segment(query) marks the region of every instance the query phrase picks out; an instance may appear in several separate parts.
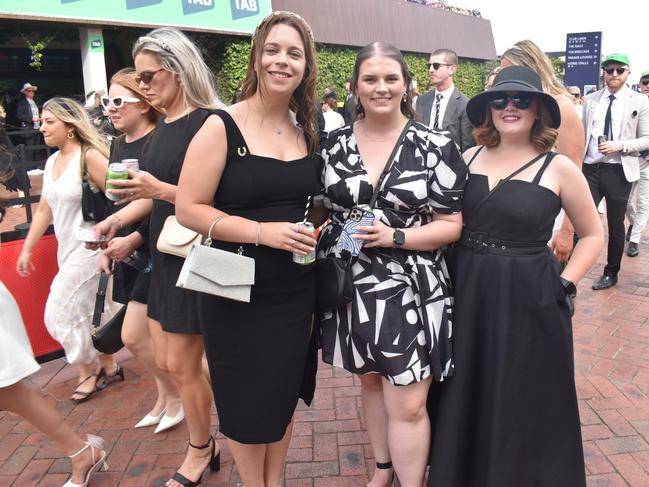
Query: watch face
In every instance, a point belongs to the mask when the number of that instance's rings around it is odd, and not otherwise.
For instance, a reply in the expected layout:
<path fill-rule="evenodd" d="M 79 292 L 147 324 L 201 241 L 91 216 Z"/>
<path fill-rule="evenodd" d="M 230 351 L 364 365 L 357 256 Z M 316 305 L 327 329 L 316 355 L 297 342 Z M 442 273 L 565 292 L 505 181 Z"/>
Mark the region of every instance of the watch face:
<path fill-rule="evenodd" d="M 393 240 L 396 245 L 403 245 L 405 242 L 405 235 L 403 231 L 399 230 L 394 230 Z"/>

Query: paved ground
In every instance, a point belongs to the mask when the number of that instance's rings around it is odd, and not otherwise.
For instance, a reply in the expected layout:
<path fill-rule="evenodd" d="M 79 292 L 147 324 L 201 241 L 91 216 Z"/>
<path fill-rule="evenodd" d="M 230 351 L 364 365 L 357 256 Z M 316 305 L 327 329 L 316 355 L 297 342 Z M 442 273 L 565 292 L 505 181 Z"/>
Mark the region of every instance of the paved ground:
<path fill-rule="evenodd" d="M 589 487 L 649 486 L 649 271 L 649 244 L 642 244 L 640 256 L 634 259 L 624 258 L 619 285 L 610 290 L 597 292 L 590 291 L 591 280 L 600 275 L 603 264 L 602 258 L 580 285 L 574 328 L 577 385 Z M 123 350 L 118 357 L 126 369 L 126 383 L 115 383 L 86 403 L 75 406 L 67 399 L 76 379 L 75 371 L 60 360 L 46 364 L 31 380 L 44 389 L 48 400 L 55 401 L 69 423 L 83 433 L 98 433 L 106 439 L 109 450 L 109 471 L 96 476 L 91 486 L 161 486 L 183 458 L 187 438 L 184 424 L 169 433 L 156 435 L 150 430 L 136 430 L 131 427 L 147 412 L 153 401 L 153 383 L 150 376 Z M 285 475 L 287 487 L 352 487 L 365 485 L 369 468 L 373 465 L 361 414 L 358 382 L 346 373 L 321 365 L 315 403 L 312 409 L 300 407 L 296 414 L 294 435 L 289 452 Z M 61 487 L 70 466 L 48 439 L 14 415 L 0 412 L 0 485 Z M 224 452 L 221 472 L 204 477 L 206 486 L 234 486 L 240 480 L 225 441 L 221 436 L 220 443 Z M 213 426 L 217 426 L 217 417 L 213 414 Z"/>

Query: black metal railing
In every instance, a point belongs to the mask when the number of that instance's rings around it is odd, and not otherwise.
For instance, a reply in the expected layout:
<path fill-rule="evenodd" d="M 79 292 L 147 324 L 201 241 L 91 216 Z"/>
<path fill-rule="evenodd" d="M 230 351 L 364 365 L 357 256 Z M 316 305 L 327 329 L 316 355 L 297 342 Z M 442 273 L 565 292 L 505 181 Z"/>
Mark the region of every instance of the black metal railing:
<path fill-rule="evenodd" d="M 9 199 L 8 204 L 12 206 L 24 205 L 26 221 L 15 226 L 16 230 L 23 230 L 29 228 L 33 218 L 31 204 L 40 201 L 40 195 L 31 195 L 30 192 L 31 187 L 27 171 L 36 168 L 43 169 L 46 161 L 52 152 L 52 148 L 44 144 L 23 144 L 15 144 L 16 155 L 18 159 L 14 166 L 17 175 L 18 187 L 24 194 L 24 196 Z M 7 131 L 7 135 L 15 140 L 17 137 L 30 138 L 39 133 L 38 130 L 30 129 L 20 129 L 16 130 Z M 45 154 L 44 159 L 41 154 Z"/>

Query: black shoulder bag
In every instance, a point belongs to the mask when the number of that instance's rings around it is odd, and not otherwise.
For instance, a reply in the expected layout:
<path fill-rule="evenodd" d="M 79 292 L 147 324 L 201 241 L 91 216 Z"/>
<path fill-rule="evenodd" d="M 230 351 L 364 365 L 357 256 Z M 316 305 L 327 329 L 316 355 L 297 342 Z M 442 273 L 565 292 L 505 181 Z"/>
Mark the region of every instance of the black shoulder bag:
<path fill-rule="evenodd" d="M 106 217 L 107 209 L 107 198 L 101 190 L 94 192 L 90 184 L 85 157 L 85 152 L 82 152 L 81 156 L 82 186 L 82 197 L 81 202 L 82 216 L 84 221 L 90 221 L 98 223 L 102 221 Z"/>
<path fill-rule="evenodd" d="M 121 330 L 127 306 L 125 305 L 106 323 L 100 327 L 102 313 L 103 315 L 105 299 L 109 277 L 106 273 L 102 272 L 100 278 L 95 304 L 92 321 L 93 327 L 92 339 L 95 349 L 102 353 L 111 355 L 115 353 L 124 347 L 121 337 Z"/>
<path fill-rule="evenodd" d="M 342 259 L 331 254 L 325 258 L 317 262 L 316 267 L 316 309 L 318 313 L 322 313 L 340 308 L 352 301 L 354 294 L 354 289 L 352 267 L 357 258 Z M 379 192 L 385 178 L 391 169 L 394 158 L 404 136 L 413 122 L 409 120 L 402 131 L 387 161 L 383 171 L 375 188 L 369 206 L 373 208 L 378 198 Z"/>

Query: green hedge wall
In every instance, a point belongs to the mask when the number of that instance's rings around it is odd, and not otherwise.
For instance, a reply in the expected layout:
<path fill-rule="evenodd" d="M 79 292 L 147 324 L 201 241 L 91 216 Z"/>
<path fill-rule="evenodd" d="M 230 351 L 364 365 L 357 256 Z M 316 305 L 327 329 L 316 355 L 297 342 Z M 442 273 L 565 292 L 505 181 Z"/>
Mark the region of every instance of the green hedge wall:
<path fill-rule="evenodd" d="M 240 80 L 245 76 L 250 47 L 249 40 L 229 39 L 222 43 L 215 43 L 208 46 L 202 45 L 203 51 L 209 64 L 215 72 L 217 91 L 222 100 L 227 103 L 231 100 Z M 341 96 L 344 92 L 344 83 L 352 74 L 357 49 L 338 47 L 319 44 L 317 48 L 317 56 L 319 71 L 317 90 L 321 94 L 325 85 L 332 85 L 337 93 Z M 454 79 L 456 86 L 464 93 L 470 97 L 482 91 L 486 72 L 485 63 L 465 61 L 461 61 Z M 415 54 L 406 54 L 405 58 L 408 65 L 418 83 L 419 91 L 423 93 L 426 89 L 429 81 L 427 64 L 429 55 Z"/>

